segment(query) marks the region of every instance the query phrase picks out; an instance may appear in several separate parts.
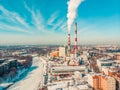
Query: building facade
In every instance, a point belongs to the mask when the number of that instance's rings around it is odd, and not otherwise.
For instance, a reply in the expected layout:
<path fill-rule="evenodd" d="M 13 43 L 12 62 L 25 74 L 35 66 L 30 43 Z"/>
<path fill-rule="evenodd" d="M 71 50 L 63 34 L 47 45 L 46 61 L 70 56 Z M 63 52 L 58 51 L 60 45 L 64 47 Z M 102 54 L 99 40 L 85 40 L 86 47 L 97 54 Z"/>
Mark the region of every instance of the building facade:
<path fill-rule="evenodd" d="M 88 74 L 88 83 L 92 86 L 94 90 L 116 90 L 116 82 L 114 78 L 113 77 L 107 76 L 100 74 Z"/>

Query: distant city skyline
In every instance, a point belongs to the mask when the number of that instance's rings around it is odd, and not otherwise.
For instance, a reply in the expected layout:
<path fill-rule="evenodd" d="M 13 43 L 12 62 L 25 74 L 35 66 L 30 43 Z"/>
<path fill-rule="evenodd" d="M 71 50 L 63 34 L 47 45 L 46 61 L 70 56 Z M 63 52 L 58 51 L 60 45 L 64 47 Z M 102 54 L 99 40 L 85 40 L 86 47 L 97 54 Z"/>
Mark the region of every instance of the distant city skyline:
<path fill-rule="evenodd" d="M 63 45 L 67 44 L 67 8 L 68 10 L 67 2 L 70 0 L 28 0 L 30 1 L 24 0 L 0 0 L 0 45 L 13 44 L 42 44 L 52 44 L 59 45 L 57 44 Z M 84 44 L 120 44 L 120 15 L 120 0 L 84 0 L 78 8 L 77 13 L 78 11 L 77 16 L 74 22 L 74 23 L 77 22 L 78 24 L 78 43 L 83 45 Z M 71 40 L 73 44 L 74 36 L 74 24 L 72 25 L 71 34 Z"/>

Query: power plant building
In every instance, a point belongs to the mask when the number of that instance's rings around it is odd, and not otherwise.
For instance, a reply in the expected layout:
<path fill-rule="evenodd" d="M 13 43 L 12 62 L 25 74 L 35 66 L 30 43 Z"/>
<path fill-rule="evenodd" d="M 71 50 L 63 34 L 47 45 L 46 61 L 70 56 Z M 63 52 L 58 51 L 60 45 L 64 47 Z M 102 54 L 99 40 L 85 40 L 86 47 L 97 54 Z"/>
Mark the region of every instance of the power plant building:
<path fill-rule="evenodd" d="M 58 66 L 54 67 L 51 67 L 51 73 L 54 75 L 69 74 L 74 74 L 75 71 L 78 71 L 84 74 L 88 73 L 88 70 L 86 66 Z"/>
<path fill-rule="evenodd" d="M 59 56 L 61 57 L 65 57 L 66 55 L 66 48 L 64 47 L 59 47 Z"/>
<path fill-rule="evenodd" d="M 116 62 L 113 60 L 101 59 L 103 60 L 97 60 L 97 64 L 100 70 L 102 70 L 102 67 L 109 66 L 111 66 Z"/>
<path fill-rule="evenodd" d="M 59 57 L 59 52 L 57 51 L 52 52 L 50 53 L 50 57 Z"/>

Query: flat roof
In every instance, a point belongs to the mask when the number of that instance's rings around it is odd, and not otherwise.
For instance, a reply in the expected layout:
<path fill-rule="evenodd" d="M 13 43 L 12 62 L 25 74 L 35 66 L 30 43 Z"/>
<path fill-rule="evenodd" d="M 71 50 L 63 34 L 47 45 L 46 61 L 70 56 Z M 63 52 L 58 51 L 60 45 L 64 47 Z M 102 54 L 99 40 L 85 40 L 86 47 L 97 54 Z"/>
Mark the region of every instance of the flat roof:
<path fill-rule="evenodd" d="M 62 90 L 69 90 L 67 89 L 72 90 L 76 90 L 77 87 L 78 89 L 79 90 L 83 90 L 84 89 L 85 90 L 90 88 L 88 84 L 83 84 L 85 85 L 82 84 L 74 86 L 71 86 L 71 85 L 67 87 L 67 85 L 68 81 L 63 81 L 59 82 L 53 83 L 54 84 L 47 87 L 48 89 L 49 90 L 55 90 L 59 88 L 62 88 Z M 71 81 L 70 80 L 70 82 L 71 82 Z"/>
<path fill-rule="evenodd" d="M 61 66 L 59 67 L 52 67 L 51 69 L 54 71 L 65 71 L 72 70 L 76 71 L 79 70 L 83 70 L 87 69 L 86 66 Z"/>

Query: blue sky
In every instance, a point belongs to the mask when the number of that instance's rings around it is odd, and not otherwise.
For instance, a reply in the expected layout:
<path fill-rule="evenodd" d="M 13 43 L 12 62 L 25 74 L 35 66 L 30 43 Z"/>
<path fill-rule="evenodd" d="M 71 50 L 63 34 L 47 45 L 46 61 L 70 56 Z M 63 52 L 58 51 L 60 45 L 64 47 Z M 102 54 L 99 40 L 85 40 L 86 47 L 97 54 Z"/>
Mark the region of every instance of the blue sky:
<path fill-rule="evenodd" d="M 0 44 L 67 44 L 67 8 L 68 10 L 67 1 L 69 0 L 0 0 Z M 84 0 L 80 6 L 78 7 L 76 19 L 73 21 L 78 23 L 78 43 L 81 44 L 120 44 L 120 0 Z M 74 23 L 73 23 L 71 31 L 71 38 L 73 44 L 74 36 Z"/>

